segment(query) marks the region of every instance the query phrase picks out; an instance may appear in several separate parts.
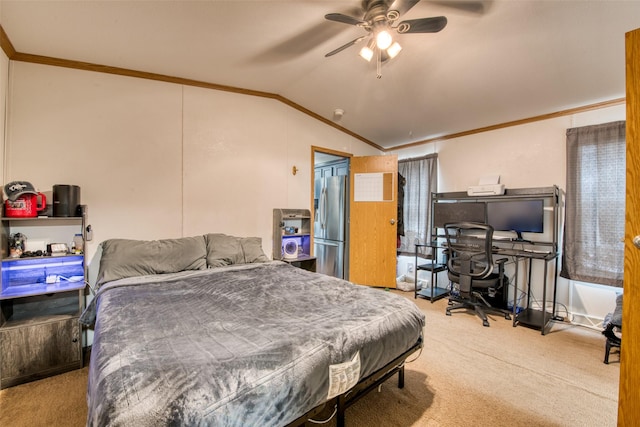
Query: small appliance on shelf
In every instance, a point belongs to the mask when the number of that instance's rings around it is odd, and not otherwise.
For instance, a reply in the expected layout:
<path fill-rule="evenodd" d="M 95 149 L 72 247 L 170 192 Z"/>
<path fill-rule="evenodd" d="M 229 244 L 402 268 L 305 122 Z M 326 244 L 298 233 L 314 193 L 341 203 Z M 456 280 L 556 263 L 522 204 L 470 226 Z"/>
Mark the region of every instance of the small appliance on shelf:
<path fill-rule="evenodd" d="M 37 192 L 32 184 L 26 181 L 14 181 L 5 185 L 4 189 L 7 196 L 4 206 L 5 211 L 4 216 L 11 218 L 28 218 L 38 216 L 38 214 L 46 209 L 46 197 L 43 193 Z"/>
<path fill-rule="evenodd" d="M 299 255 L 299 246 L 296 240 L 292 239 L 286 239 L 283 244 L 283 255 L 285 259 L 297 259 Z"/>

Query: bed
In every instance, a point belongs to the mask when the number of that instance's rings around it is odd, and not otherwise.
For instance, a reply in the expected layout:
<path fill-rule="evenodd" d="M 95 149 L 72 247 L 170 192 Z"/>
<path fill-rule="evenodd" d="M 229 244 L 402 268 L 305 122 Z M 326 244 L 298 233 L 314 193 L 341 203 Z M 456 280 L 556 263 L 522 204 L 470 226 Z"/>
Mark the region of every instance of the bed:
<path fill-rule="evenodd" d="M 280 261 L 270 261 L 262 252 L 260 239 L 210 234 L 201 236 L 151 241 L 112 239 L 101 244 L 96 294 L 81 317 L 81 322 L 94 328 L 87 396 L 89 426 L 215 425 L 220 426 L 299 426 L 327 406 L 336 408 L 338 426 L 344 424 L 344 409 L 368 391 L 397 372 L 402 387 L 405 359 L 422 347 L 424 316 L 411 300 L 386 291 L 352 284 L 343 280 L 303 270 Z"/>

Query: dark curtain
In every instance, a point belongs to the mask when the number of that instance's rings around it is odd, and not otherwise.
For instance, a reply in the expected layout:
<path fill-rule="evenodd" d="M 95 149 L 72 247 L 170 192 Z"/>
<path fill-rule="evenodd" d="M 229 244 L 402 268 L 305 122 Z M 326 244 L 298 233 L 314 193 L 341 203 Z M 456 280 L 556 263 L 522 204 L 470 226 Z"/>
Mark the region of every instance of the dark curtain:
<path fill-rule="evenodd" d="M 613 286 L 622 287 L 623 277 L 625 209 L 626 149 L 625 140 L 625 121 L 567 129 L 567 176 L 564 232 L 561 276 L 573 280 Z"/>
<path fill-rule="evenodd" d="M 432 154 L 419 158 L 398 160 L 398 171 L 405 181 L 402 211 L 403 215 L 402 223 L 404 235 L 399 235 L 398 254 L 413 255 L 416 243 L 424 244 L 430 241 L 430 216 L 431 194 L 437 191 L 437 154 Z"/>

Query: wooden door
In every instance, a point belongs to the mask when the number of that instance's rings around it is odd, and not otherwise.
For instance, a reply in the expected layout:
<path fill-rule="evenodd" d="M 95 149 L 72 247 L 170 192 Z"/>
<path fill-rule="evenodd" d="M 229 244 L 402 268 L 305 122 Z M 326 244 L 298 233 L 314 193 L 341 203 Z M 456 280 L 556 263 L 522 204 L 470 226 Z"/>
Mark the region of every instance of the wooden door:
<path fill-rule="evenodd" d="M 354 283 L 372 286 L 395 288 L 397 233 L 397 155 L 380 156 L 352 157 L 350 172 L 350 213 L 349 280 Z"/>
<path fill-rule="evenodd" d="M 626 34 L 626 138 L 626 210 L 623 309 L 621 359 L 619 389 L 618 426 L 636 426 L 640 417 L 640 313 L 637 308 L 640 307 L 640 249 L 633 244 L 634 238 L 640 235 L 640 166 L 640 28 Z"/>

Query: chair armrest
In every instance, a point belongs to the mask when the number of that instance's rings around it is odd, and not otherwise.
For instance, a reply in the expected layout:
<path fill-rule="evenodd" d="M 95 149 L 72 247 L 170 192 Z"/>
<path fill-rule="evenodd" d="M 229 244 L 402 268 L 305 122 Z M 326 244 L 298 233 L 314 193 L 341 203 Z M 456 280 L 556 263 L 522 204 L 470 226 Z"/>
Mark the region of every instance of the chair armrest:
<path fill-rule="evenodd" d="M 502 267 L 508 260 L 508 258 L 499 258 L 501 259 L 496 259 L 495 258 L 494 263 L 497 264 Z"/>
<path fill-rule="evenodd" d="M 494 264 L 498 266 L 498 271 L 501 277 L 502 276 L 504 275 L 504 265 L 508 260 L 508 258 L 499 258 L 501 259 L 496 259 L 494 260 Z"/>

